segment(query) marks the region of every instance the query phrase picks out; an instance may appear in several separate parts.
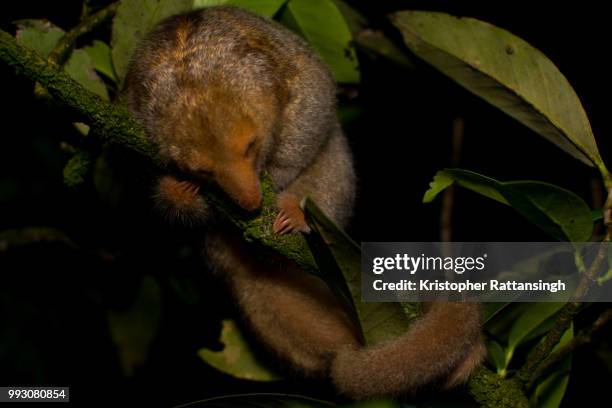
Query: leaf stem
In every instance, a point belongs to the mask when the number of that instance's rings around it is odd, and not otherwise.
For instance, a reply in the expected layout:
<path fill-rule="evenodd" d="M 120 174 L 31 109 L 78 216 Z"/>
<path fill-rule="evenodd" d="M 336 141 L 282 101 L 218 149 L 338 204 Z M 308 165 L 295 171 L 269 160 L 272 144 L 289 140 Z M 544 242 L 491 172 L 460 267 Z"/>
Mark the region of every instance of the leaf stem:
<path fill-rule="evenodd" d="M 93 14 L 89 15 L 82 19 L 80 23 L 62 36 L 48 56 L 49 62 L 62 66 L 66 61 L 70 55 L 76 41 L 79 37 L 91 31 L 98 26 L 114 15 L 119 5 L 119 2 L 115 2 L 100 10 Z"/>

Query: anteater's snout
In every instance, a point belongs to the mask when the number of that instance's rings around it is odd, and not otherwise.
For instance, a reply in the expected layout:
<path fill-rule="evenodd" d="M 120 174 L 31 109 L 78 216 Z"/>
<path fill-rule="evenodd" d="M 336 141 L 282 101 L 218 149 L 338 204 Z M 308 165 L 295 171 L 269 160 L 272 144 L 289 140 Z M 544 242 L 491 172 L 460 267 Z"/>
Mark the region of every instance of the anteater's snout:
<path fill-rule="evenodd" d="M 248 211 L 253 211 L 261 208 L 262 196 L 258 174 L 250 165 L 242 166 L 239 165 L 228 169 L 223 173 L 219 175 L 218 184 L 240 207 Z"/>

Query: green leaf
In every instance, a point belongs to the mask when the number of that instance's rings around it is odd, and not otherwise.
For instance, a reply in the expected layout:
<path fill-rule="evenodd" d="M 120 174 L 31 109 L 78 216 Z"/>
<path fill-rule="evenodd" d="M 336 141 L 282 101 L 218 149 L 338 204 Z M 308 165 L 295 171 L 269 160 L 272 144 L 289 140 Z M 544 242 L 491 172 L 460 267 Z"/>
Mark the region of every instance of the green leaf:
<path fill-rule="evenodd" d="M 551 320 L 556 313 L 563 305 L 564 303 L 542 302 L 540 303 L 507 303 L 504 308 L 492 307 L 497 312 L 490 317 L 484 325 L 485 330 L 493 342 L 507 344 L 505 349 L 500 345 L 501 350 L 493 350 L 498 354 L 494 356 L 497 371 L 504 376 L 516 349 L 520 345 L 544 333 L 544 330 L 550 329 Z M 500 352 L 503 351 L 503 359 Z"/>
<path fill-rule="evenodd" d="M 237 324 L 232 320 L 227 319 L 222 321 L 222 327 L 220 341 L 224 346 L 223 350 L 219 351 L 214 351 L 209 349 L 203 348 L 198 351 L 199 356 L 208 364 L 220 371 L 237 378 L 254 381 L 262 381 L 266 382 L 280 380 L 281 378 L 273 369 L 265 364 L 253 351 Z"/>
<path fill-rule="evenodd" d="M 559 311 L 564 304 L 559 302 L 542 302 L 540 303 L 534 303 L 526 304 L 519 318 L 514 322 L 510 332 L 508 343 L 508 349 L 511 353 L 521 344 L 531 337 L 529 336 L 535 331 L 551 317 Z"/>
<path fill-rule="evenodd" d="M 225 4 L 230 0 L 194 0 L 193 3 L 193 9 L 198 9 L 207 7 L 223 5 Z"/>
<path fill-rule="evenodd" d="M 429 184 L 429 189 L 425 193 L 423 199 L 423 203 L 428 203 L 433 201 L 438 194 L 444 190 L 452 185 L 456 181 L 447 172 L 443 171 L 438 171 L 434 176 L 433 180 Z"/>
<path fill-rule="evenodd" d="M 114 71 L 112 63 L 111 50 L 107 44 L 98 40 L 94 40 L 92 45 L 85 47 L 84 50 L 89 56 L 96 71 L 104 75 L 115 83 L 118 83 L 117 77 Z"/>
<path fill-rule="evenodd" d="M 594 222 L 599 221 L 603 219 L 603 213 L 601 209 L 596 209 L 591 211 L 591 215 L 593 223 Z"/>
<path fill-rule="evenodd" d="M 499 190 L 499 182 L 490 178 L 473 172 L 457 169 L 447 169 L 442 171 L 437 172 L 424 196 L 423 201 L 425 203 L 431 202 L 439 193 L 450 186 L 455 182 L 462 186 L 489 198 L 507 205 L 508 203 Z"/>
<path fill-rule="evenodd" d="M 161 289 L 157 281 L 152 276 L 144 276 L 142 283 L 136 299 L 128 309 L 117 311 L 110 310 L 107 314 L 111 337 L 117 348 L 120 362 L 125 374 L 129 376 L 133 375 L 137 367 L 145 362 L 161 323 Z"/>
<path fill-rule="evenodd" d="M 88 54 L 83 50 L 78 49 L 73 51 L 64 68 L 68 74 L 85 88 L 99 96 L 105 100 L 109 100 L 109 97 L 107 89 L 104 83 L 96 73 L 94 70 L 94 65 Z"/>
<path fill-rule="evenodd" d="M 487 340 L 486 344 L 487 350 L 487 355 L 490 361 L 498 374 L 505 375 L 505 370 L 507 365 L 506 358 L 507 354 L 503 348 L 500 344 L 493 340 Z"/>
<path fill-rule="evenodd" d="M 63 170 L 63 175 L 64 183 L 69 187 L 76 187 L 81 185 L 85 182 L 85 178 L 91 167 L 92 161 L 90 153 L 84 150 L 78 150 L 69 160 Z"/>
<path fill-rule="evenodd" d="M 424 194 L 423 202 L 430 202 L 444 189 L 450 186 L 454 182 L 473 191 L 502 203 L 509 205 L 530 221 L 558 240 L 567 240 L 573 242 L 583 242 L 588 240 L 592 234 L 593 226 L 591 212 L 587 204 L 580 197 L 569 191 L 554 185 L 536 181 L 523 181 L 501 182 L 474 172 L 458 169 L 446 169 L 437 173 L 430 185 L 430 189 Z"/>
<path fill-rule="evenodd" d="M 20 43 L 34 50 L 41 56 L 46 58 L 58 41 L 65 33 L 64 31 L 47 20 L 40 20 L 29 19 L 25 20 L 20 20 L 16 22 L 17 25 L 16 40 Z"/>
<path fill-rule="evenodd" d="M 550 184 L 534 181 L 518 181 L 504 183 L 503 193 L 512 207 L 532 222 L 557 239 L 562 240 L 566 239 L 573 242 L 581 242 L 588 241 L 592 234 L 593 226 L 588 205 L 579 197 L 572 192 Z"/>
<path fill-rule="evenodd" d="M 590 165 L 594 164 L 605 169 L 594 138 L 589 121 L 577 95 L 567 80 L 547 57 L 523 40 L 500 28 L 472 18 L 458 18 L 444 13 L 413 11 L 402 11 L 393 15 L 393 22 L 400 30 L 408 47 L 418 56 L 464 87 L 530 128 L 576 158 Z"/>
<path fill-rule="evenodd" d="M 165 18 L 191 9 L 193 5 L 193 0 L 122 0 L 118 8 L 113 21 L 111 45 L 114 70 L 121 83 L 125 76 L 130 59 L 137 44 L 155 25 Z"/>
<path fill-rule="evenodd" d="M 281 8 L 288 0 L 229 0 L 227 4 L 245 9 L 256 13 L 264 16 L 272 18 Z"/>
<path fill-rule="evenodd" d="M 342 15 L 332 0 L 289 0 L 280 17 L 280 21 L 304 37 L 312 47 L 316 49 L 329 67 L 336 81 L 343 83 L 358 83 L 360 79 L 359 66 L 350 30 Z"/>
<path fill-rule="evenodd" d="M 288 394 L 262 393 L 254 393 L 250 394 L 245 394 L 229 395 L 202 400 L 182 405 L 179 408 L 240 408 L 244 407 L 257 408 L 324 408 L 337 406 L 330 402 L 315 399 L 308 397 Z"/>
<path fill-rule="evenodd" d="M 45 20 L 21 20 L 18 24 L 17 40 L 21 43 L 33 49 L 43 57 L 47 57 L 54 47 L 60 38 L 64 35 L 64 31 Z M 75 80 L 88 90 L 107 100 L 109 99 L 108 93 L 104 83 L 95 72 L 93 63 L 87 53 L 78 49 L 73 51 L 63 69 Z"/>
<path fill-rule="evenodd" d="M 302 207 L 313 232 L 307 237 L 307 241 L 316 259 L 323 278 L 333 288 L 344 297 L 350 297 L 347 302 L 348 308 L 352 306 L 355 314 L 361 326 L 366 344 L 371 345 L 395 338 L 406 332 L 409 326 L 409 321 L 400 303 L 380 302 L 361 302 L 361 251 L 358 245 L 343 231 L 334 224 L 316 205 L 311 199 L 307 198 L 302 202 Z M 344 295 L 348 291 L 349 295 Z"/>
<path fill-rule="evenodd" d="M 555 371 L 537 385 L 531 400 L 536 408 L 558 408 L 561 403 L 569 381 L 569 375 L 572 359 L 571 353 L 563 360 Z M 564 346 L 573 339 L 574 331 L 572 325 L 564 334 L 553 350 L 553 352 Z"/>
<path fill-rule="evenodd" d="M 360 32 L 368 26 L 368 22 L 364 15 L 354 8 L 349 5 L 346 1 L 340 0 L 333 0 L 334 5 L 335 5 L 342 15 L 350 31 L 354 36 Z"/>

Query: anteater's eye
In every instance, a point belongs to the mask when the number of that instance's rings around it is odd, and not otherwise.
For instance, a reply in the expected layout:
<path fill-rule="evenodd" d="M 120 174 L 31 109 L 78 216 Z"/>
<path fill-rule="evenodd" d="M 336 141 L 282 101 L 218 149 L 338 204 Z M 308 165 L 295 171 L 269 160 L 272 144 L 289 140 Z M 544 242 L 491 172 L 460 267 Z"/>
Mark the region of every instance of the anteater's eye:
<path fill-rule="evenodd" d="M 256 139 L 253 139 L 247 146 L 244 153 L 244 156 L 248 156 L 252 155 L 255 150 L 254 148 L 256 143 Z"/>

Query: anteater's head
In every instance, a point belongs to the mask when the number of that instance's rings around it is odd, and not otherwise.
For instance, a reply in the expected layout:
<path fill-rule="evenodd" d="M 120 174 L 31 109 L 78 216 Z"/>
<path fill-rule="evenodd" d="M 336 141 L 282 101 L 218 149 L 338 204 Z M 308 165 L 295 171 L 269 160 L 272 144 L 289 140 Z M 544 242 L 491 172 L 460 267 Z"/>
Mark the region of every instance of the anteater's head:
<path fill-rule="evenodd" d="M 158 196 L 175 204 L 182 212 L 181 217 L 190 212 L 196 216 L 203 211 L 200 190 L 208 183 L 215 183 L 237 204 L 244 209 L 251 211 L 260 207 L 262 198 L 259 178 L 270 149 L 278 116 L 277 104 L 274 95 L 264 95 L 258 92 L 232 91 L 209 83 L 205 86 L 191 84 L 183 94 L 177 94 L 174 102 L 159 110 L 157 121 L 160 125 L 154 138 L 160 149 L 160 154 L 173 167 L 177 169 L 177 174 L 165 177 L 160 181 Z"/>

